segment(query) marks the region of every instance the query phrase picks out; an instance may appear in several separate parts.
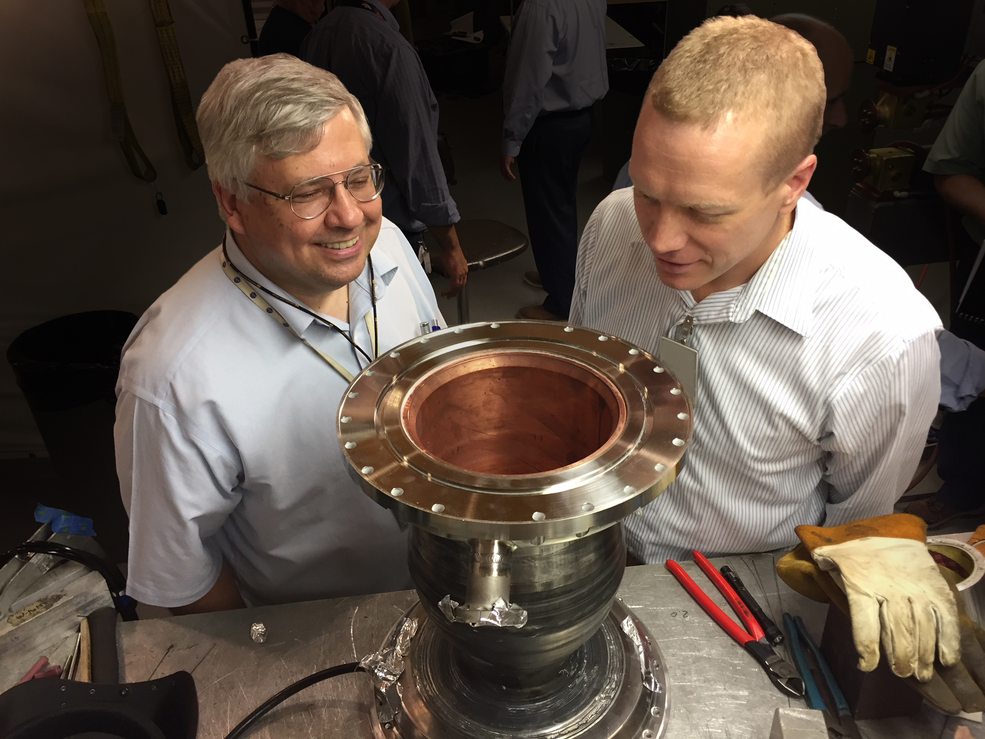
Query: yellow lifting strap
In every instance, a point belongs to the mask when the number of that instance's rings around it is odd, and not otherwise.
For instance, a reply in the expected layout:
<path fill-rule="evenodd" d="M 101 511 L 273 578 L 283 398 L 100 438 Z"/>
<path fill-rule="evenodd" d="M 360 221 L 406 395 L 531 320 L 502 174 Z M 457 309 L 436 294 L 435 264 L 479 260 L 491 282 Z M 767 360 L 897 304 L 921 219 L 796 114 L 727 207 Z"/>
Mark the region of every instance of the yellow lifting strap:
<path fill-rule="evenodd" d="M 114 135 L 118 140 L 127 162 L 134 176 L 152 183 L 158 174 L 137 141 L 126 111 L 124 93 L 118 56 L 113 31 L 104 0 L 83 0 L 87 15 L 95 34 L 102 57 L 107 89 L 110 101 L 111 119 L 111 128 Z"/>
<path fill-rule="evenodd" d="M 158 36 L 159 44 L 168 74 L 172 105 L 177 127 L 177 131 L 184 153 L 186 163 L 193 171 L 204 163 L 204 153 L 195 119 L 186 75 L 182 63 L 173 20 L 167 0 L 149 0 Z"/>

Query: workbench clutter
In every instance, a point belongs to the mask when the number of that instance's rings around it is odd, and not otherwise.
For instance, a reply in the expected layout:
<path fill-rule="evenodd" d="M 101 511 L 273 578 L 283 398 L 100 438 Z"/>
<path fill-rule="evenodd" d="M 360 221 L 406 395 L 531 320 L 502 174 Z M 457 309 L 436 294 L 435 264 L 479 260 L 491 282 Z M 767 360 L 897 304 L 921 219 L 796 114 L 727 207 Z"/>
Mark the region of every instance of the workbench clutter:
<path fill-rule="evenodd" d="M 92 521 L 62 511 L 39 506 L 35 518 L 44 523 L 30 539 L 0 557 L 0 661 L 0 737 L 7 739 L 60 739 L 96 731 L 101 736 L 191 739 L 197 732 L 198 706 L 194 682 L 188 673 L 176 673 L 152 682 L 129 684 L 121 682 L 117 646 L 117 619 L 136 620 L 135 603 L 125 595 L 125 580 L 93 538 Z"/>
<path fill-rule="evenodd" d="M 669 559 L 666 563 L 667 568 L 712 619 L 736 641 L 757 661 L 780 692 L 791 697 L 803 697 L 805 693 L 805 682 L 791 664 L 774 651 L 773 645 L 778 642 L 767 640 L 763 625 L 767 620 L 764 612 L 747 593 L 745 601 L 740 598 L 735 588 L 709 561 L 700 551 L 693 551 L 693 557 L 699 567 L 716 586 L 743 621 L 744 630 L 718 606 L 705 593 L 677 562 Z M 746 589 L 736 579 L 743 591 Z M 769 621 L 775 631 L 775 626 Z"/>

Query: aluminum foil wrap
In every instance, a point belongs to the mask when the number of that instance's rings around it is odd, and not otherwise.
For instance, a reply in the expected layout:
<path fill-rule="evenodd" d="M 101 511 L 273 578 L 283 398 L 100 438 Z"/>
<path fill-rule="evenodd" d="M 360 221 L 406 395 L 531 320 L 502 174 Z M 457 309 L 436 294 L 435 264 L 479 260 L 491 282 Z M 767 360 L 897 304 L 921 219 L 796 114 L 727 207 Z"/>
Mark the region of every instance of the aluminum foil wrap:
<path fill-rule="evenodd" d="M 391 640 L 379 651 L 367 655 L 359 661 L 361 668 L 370 675 L 378 689 L 385 690 L 394 685 L 404 670 L 404 657 L 411 651 L 411 643 L 417 631 L 419 621 L 415 618 L 403 618 L 394 630 Z"/>
<path fill-rule="evenodd" d="M 262 623 L 252 623 L 250 631 L 250 636 L 253 641 L 258 644 L 263 643 L 266 639 L 266 626 Z"/>
<path fill-rule="evenodd" d="M 639 659 L 643 684 L 646 689 L 655 693 L 660 692 L 661 687 L 655 675 L 655 668 L 649 655 L 650 651 L 645 643 L 633 617 L 627 615 L 620 624 L 621 629 L 630 639 L 633 643 Z"/>
<path fill-rule="evenodd" d="M 438 604 L 440 611 L 452 622 L 467 623 L 475 627 L 480 626 L 509 627 L 521 628 L 527 624 L 528 614 L 526 610 L 515 604 L 508 604 L 504 599 L 499 598 L 493 603 L 491 608 L 465 609 L 458 602 L 451 599 L 450 595 L 446 595 Z"/>

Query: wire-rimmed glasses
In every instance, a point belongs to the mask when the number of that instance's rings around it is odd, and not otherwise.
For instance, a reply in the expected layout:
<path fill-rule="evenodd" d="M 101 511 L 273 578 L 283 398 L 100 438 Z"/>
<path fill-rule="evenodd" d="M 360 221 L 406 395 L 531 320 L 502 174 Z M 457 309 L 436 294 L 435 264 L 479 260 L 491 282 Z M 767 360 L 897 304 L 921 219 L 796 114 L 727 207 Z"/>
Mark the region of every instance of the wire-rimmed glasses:
<path fill-rule="evenodd" d="M 333 202 L 337 185 L 341 183 L 356 201 L 364 203 L 373 201 L 381 194 L 384 184 L 384 167 L 376 162 L 306 180 L 294 186 L 290 194 L 285 195 L 268 190 L 248 182 L 244 183 L 249 187 L 281 200 L 288 201 L 292 210 L 297 217 L 306 220 L 314 219 L 326 212 Z M 345 175 L 341 182 L 331 179 L 339 175 Z"/>

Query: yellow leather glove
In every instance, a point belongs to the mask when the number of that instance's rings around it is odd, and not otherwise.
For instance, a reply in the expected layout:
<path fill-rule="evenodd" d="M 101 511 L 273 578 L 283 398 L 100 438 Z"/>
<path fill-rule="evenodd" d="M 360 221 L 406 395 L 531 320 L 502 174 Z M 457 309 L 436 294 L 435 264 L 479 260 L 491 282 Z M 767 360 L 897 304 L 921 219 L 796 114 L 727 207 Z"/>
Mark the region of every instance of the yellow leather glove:
<path fill-rule="evenodd" d="M 888 532 L 895 538 L 925 541 L 925 524 L 915 517 L 900 514 L 855 522 L 842 527 L 798 527 L 798 534 L 804 542 L 782 558 L 775 567 L 781 579 L 794 590 L 817 601 L 833 603 L 844 613 L 854 619 L 847 597 L 828 572 L 822 571 L 810 554 L 809 546 L 817 548 L 843 541 L 850 541 L 875 536 L 880 532 Z M 925 683 L 909 677 L 908 682 L 925 698 L 941 710 L 949 713 L 982 711 L 985 704 L 985 632 L 964 614 L 952 588 L 952 596 L 959 611 L 958 623 L 961 660 L 947 667 L 938 662 Z"/>
<path fill-rule="evenodd" d="M 866 672 L 874 670 L 880 658 L 880 641 L 894 673 L 901 677 L 915 676 L 925 682 L 931 679 L 936 654 L 944 666 L 954 665 L 960 658 L 960 634 L 956 601 L 948 585 L 926 547 L 922 521 L 914 516 L 894 514 L 836 527 L 797 527 L 797 532 L 820 569 L 830 573 L 847 595 L 855 645 L 859 655 L 859 668 Z"/>
<path fill-rule="evenodd" d="M 868 537 L 814 549 L 811 555 L 821 570 L 830 572 L 846 592 L 852 621 L 854 641 L 859 654 L 859 669 L 866 672 L 874 670 L 880 660 L 880 642 L 894 673 L 900 677 L 915 676 L 926 683 L 931 677 L 936 654 L 944 666 L 954 665 L 960 658 L 960 636 L 957 605 L 947 583 L 924 544 L 910 539 Z"/>

